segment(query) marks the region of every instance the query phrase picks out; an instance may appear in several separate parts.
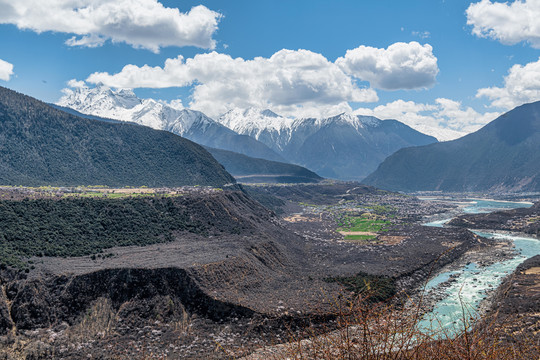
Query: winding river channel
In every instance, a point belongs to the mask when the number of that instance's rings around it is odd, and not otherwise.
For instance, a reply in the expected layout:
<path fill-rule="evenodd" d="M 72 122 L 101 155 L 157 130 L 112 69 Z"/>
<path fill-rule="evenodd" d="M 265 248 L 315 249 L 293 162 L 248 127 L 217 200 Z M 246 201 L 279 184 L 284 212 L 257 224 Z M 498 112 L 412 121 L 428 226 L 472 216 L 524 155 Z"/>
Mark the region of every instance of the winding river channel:
<path fill-rule="evenodd" d="M 515 247 L 516 253 L 514 257 L 486 266 L 480 266 L 473 261 L 459 269 L 438 274 L 426 284 L 426 293 L 433 291 L 440 291 L 443 298 L 436 303 L 432 311 L 428 313 L 420 323 L 420 327 L 426 331 L 441 332 L 448 335 L 463 330 L 463 320 L 468 321 L 476 317 L 481 303 L 489 293 L 495 290 L 500 284 L 504 277 L 513 272 L 517 266 L 528 258 L 540 254 L 540 240 L 532 238 L 487 231 L 483 232 L 472 231 L 481 236 L 498 240 L 512 241 Z M 499 210 L 511 209 L 521 207 L 530 207 L 532 203 L 494 201 L 490 200 L 473 200 L 463 208 L 463 213 L 486 213 Z M 427 226 L 441 227 L 452 219 L 445 219 L 423 224 Z"/>

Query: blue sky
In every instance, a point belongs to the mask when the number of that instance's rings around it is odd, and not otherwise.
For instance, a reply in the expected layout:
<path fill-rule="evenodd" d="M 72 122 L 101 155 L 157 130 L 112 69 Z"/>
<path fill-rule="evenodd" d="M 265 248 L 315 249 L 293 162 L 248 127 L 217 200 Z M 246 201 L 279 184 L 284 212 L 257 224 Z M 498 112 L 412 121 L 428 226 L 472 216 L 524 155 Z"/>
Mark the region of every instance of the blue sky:
<path fill-rule="evenodd" d="M 233 107 L 264 106 L 288 116 L 326 116 L 334 112 L 346 111 L 397 119 L 426 132 L 447 130 L 446 136 L 450 137 L 472 131 L 506 110 L 525 102 L 538 100 L 540 93 L 540 76 L 536 66 L 540 55 L 540 25 L 533 24 L 526 29 L 517 19 L 537 19 L 540 14 L 539 0 L 529 0 L 504 4 L 490 1 L 434 0 L 402 1 L 288 0 L 174 1 L 140 0 L 132 1 L 80 0 L 81 8 L 93 6 L 92 24 L 85 23 L 78 27 L 78 18 L 70 19 L 68 4 L 59 9 L 45 7 L 23 15 L 17 10 L 36 7 L 37 0 L 20 0 L 13 6 L 11 1 L 0 0 L 0 60 L 0 84 L 48 102 L 57 102 L 70 80 L 86 81 L 85 86 L 95 86 L 88 78 L 92 75 L 112 87 L 132 87 L 139 96 L 167 100 L 181 99 L 184 106 L 194 108 L 216 116 L 225 109 Z M 394 61 L 390 55 L 374 68 L 368 62 L 386 56 L 386 49 L 400 43 L 399 51 L 424 63 L 408 74 L 401 64 L 391 64 L 386 74 L 376 73 L 385 61 Z M 187 31 L 189 39 L 182 39 L 183 33 L 171 34 L 171 22 L 182 23 L 185 19 L 168 11 L 176 8 L 179 14 L 201 9 L 195 22 L 204 22 L 202 29 L 193 24 Z M 142 76 L 155 76 L 143 70 L 144 65 L 163 68 L 165 61 L 183 56 L 171 76 L 170 72 L 157 76 L 150 82 L 138 81 Z M 265 79 L 290 66 L 296 66 L 284 83 Z M 157 12 L 147 19 L 134 3 Z M 118 12 L 133 14 L 114 24 Z M 284 55 L 278 64 L 268 60 L 276 53 Z M 67 11 L 60 21 L 48 18 L 61 11 Z M 300 74 L 310 63 L 314 63 L 311 75 Z M 365 46 L 349 59 L 346 52 Z M 121 70 L 127 65 L 134 65 L 129 74 Z M 522 65 L 513 71 L 510 79 L 505 80 L 514 65 Z M 525 90 L 516 85 L 525 79 L 527 83 Z M 200 54 L 213 54 L 201 62 Z M 179 71 L 189 71 L 189 75 L 176 76 Z M 241 90 L 249 91 L 249 97 L 243 96 Z M 118 4 L 112 10 L 106 3 Z M 185 65 L 190 58 L 194 66 Z M 260 56 L 261 61 L 249 62 Z M 294 51 L 285 54 L 283 48 Z"/>

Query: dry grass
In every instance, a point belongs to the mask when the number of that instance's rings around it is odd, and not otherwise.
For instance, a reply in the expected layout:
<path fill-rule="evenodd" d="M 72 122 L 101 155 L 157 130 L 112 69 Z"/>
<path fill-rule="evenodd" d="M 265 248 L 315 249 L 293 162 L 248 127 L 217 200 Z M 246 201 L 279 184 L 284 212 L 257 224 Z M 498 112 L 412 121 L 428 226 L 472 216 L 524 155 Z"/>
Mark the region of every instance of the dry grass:
<path fill-rule="evenodd" d="M 302 222 L 317 222 L 321 221 L 320 217 L 306 216 L 304 215 L 297 214 L 286 217 L 283 218 L 284 221 L 293 223 Z"/>
<path fill-rule="evenodd" d="M 87 311 L 80 322 L 73 326 L 68 328 L 67 334 L 70 342 L 74 342 L 105 337 L 111 334 L 117 322 L 117 317 L 116 313 L 112 307 L 111 301 L 107 298 L 102 297 L 97 300 Z"/>
<path fill-rule="evenodd" d="M 398 307 L 386 304 L 372 304 L 358 297 L 339 309 L 338 326 L 339 330 L 329 331 L 308 329 L 303 335 L 292 335 L 289 343 L 262 348 L 243 359 L 247 360 L 280 359 L 354 360 L 358 359 L 375 360 L 426 360 L 430 359 L 445 360 L 497 360 L 540 359 L 540 347 L 523 335 L 518 338 L 504 339 L 500 322 L 495 326 L 495 321 L 484 319 L 472 326 L 467 312 L 463 309 L 462 328 L 428 333 L 418 325 L 423 316 L 420 303 L 405 311 L 402 305 Z"/>

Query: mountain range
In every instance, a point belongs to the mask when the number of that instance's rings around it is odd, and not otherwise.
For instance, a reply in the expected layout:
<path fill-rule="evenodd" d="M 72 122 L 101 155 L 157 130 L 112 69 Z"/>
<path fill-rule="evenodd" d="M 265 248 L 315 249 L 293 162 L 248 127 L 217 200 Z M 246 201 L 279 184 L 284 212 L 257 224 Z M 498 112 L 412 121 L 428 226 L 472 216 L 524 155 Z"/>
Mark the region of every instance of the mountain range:
<path fill-rule="evenodd" d="M 172 103 L 159 102 L 153 99 L 140 99 L 130 90 L 125 89 L 115 90 L 100 84 L 93 88 L 79 88 L 68 91 L 55 105 L 75 110 L 82 114 L 115 120 L 128 121 L 160 130 L 168 131 L 186 138 L 201 145 L 238 152 L 253 157 L 276 161 L 285 161 L 282 157 L 274 152 L 265 145 L 248 136 L 238 134 L 210 118 L 201 112 L 193 110 L 178 108 Z"/>
<path fill-rule="evenodd" d="M 270 111 L 250 108 L 246 110 L 231 110 L 216 120 L 238 133 L 248 135 L 265 144 L 290 162 L 304 166 L 324 177 L 348 180 L 360 180 L 371 173 L 389 155 L 403 147 L 422 145 L 438 142 L 435 138 L 421 133 L 396 120 L 382 120 L 369 116 L 357 116 L 344 113 L 333 117 L 319 119 L 315 118 L 294 119 L 284 118 Z"/>
<path fill-rule="evenodd" d="M 235 182 L 234 178 L 203 148 L 195 143 L 169 132 L 154 130 L 147 127 L 124 123 L 110 123 L 81 118 L 54 108 L 40 101 L 0 86 L 0 184 L 33 186 L 46 185 L 64 186 L 87 185 L 170 187 L 186 185 L 204 185 L 219 186 Z"/>
<path fill-rule="evenodd" d="M 406 191 L 434 190 L 449 191 L 487 191 L 491 192 L 504 191 L 540 191 L 540 101 L 520 106 L 504 114 L 479 130 L 462 138 L 452 141 L 399 150 L 384 161 L 375 172 L 366 178 L 364 182 L 384 189 Z"/>
<path fill-rule="evenodd" d="M 300 166 L 288 163 L 275 161 L 252 157 L 240 153 L 204 146 L 204 148 L 238 180 L 245 183 L 311 183 L 323 180 L 320 176 L 309 170 Z M 143 126 L 134 122 L 117 120 L 91 115 L 81 113 L 73 109 L 53 104 L 48 104 L 54 108 L 82 118 L 110 123 L 123 124 L 127 124 Z"/>
<path fill-rule="evenodd" d="M 106 117 L 117 120 L 132 121 L 139 124 L 173 132 L 205 146 L 231 151 L 257 158 L 300 165 L 324 177 L 348 180 L 360 180 L 372 172 L 389 155 L 401 148 L 405 147 L 429 144 L 438 141 L 433 137 L 423 134 L 396 120 L 380 120 L 373 117 L 342 114 L 333 117 L 318 119 L 312 118 L 292 119 L 280 116 L 268 109 L 233 109 L 214 120 L 197 111 L 179 108 L 173 103 L 166 103 L 148 99 L 140 99 L 130 90 L 114 90 L 102 85 L 91 88 L 83 87 L 67 91 L 56 105 L 74 109 L 84 114 Z"/>

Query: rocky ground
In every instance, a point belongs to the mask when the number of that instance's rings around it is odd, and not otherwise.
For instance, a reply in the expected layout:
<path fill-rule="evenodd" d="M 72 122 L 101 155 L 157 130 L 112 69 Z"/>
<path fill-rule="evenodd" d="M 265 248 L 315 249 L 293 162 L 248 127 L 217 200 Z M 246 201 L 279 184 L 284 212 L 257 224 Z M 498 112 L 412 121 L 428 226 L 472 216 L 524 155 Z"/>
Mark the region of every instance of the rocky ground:
<path fill-rule="evenodd" d="M 493 301 L 492 310 L 493 316 L 487 319 L 488 322 L 495 322 L 501 340 L 512 342 L 517 338 L 527 342 L 531 345 L 536 346 L 537 351 L 536 355 L 530 358 L 536 358 L 540 357 L 540 254 L 527 260 L 516 268 L 513 274 L 506 278 L 498 289 Z"/>
<path fill-rule="evenodd" d="M 535 236 L 540 238 L 540 202 L 536 202 L 531 208 L 521 208 L 503 211 L 498 211 L 486 214 L 471 214 L 458 216 L 449 222 L 449 225 L 477 229 L 487 229 L 504 230 L 514 232 L 519 232 Z"/>
<path fill-rule="evenodd" d="M 127 359 L 148 358 L 223 358 L 226 353 L 245 354 L 253 347 L 282 342 L 298 329 L 309 326 L 330 328 L 340 300 L 350 294 L 330 278 L 352 276 L 362 273 L 393 279 L 399 290 L 411 290 L 423 282 L 428 275 L 486 243 L 465 229 L 427 228 L 417 224 L 425 215 L 446 212 L 453 206 L 422 201 L 415 198 L 389 193 L 352 183 L 265 188 L 266 195 L 282 197 L 284 216 L 278 217 L 240 191 L 189 190 L 181 194 L 183 203 L 189 204 L 194 218 L 213 227 L 205 235 L 177 231 L 172 242 L 141 247 L 132 246 L 108 249 L 103 257 L 54 258 L 44 257 L 33 259 L 33 268 L 27 273 L 4 269 L 1 275 L 0 314 L 0 344 L 3 358 Z M 392 209 L 392 227 L 382 236 L 401 240 L 366 244 L 344 242 L 342 236 L 336 232 L 336 218 L 340 211 L 368 204 L 373 209 Z M 18 189 L 16 198 L 24 198 L 25 191 Z"/>

